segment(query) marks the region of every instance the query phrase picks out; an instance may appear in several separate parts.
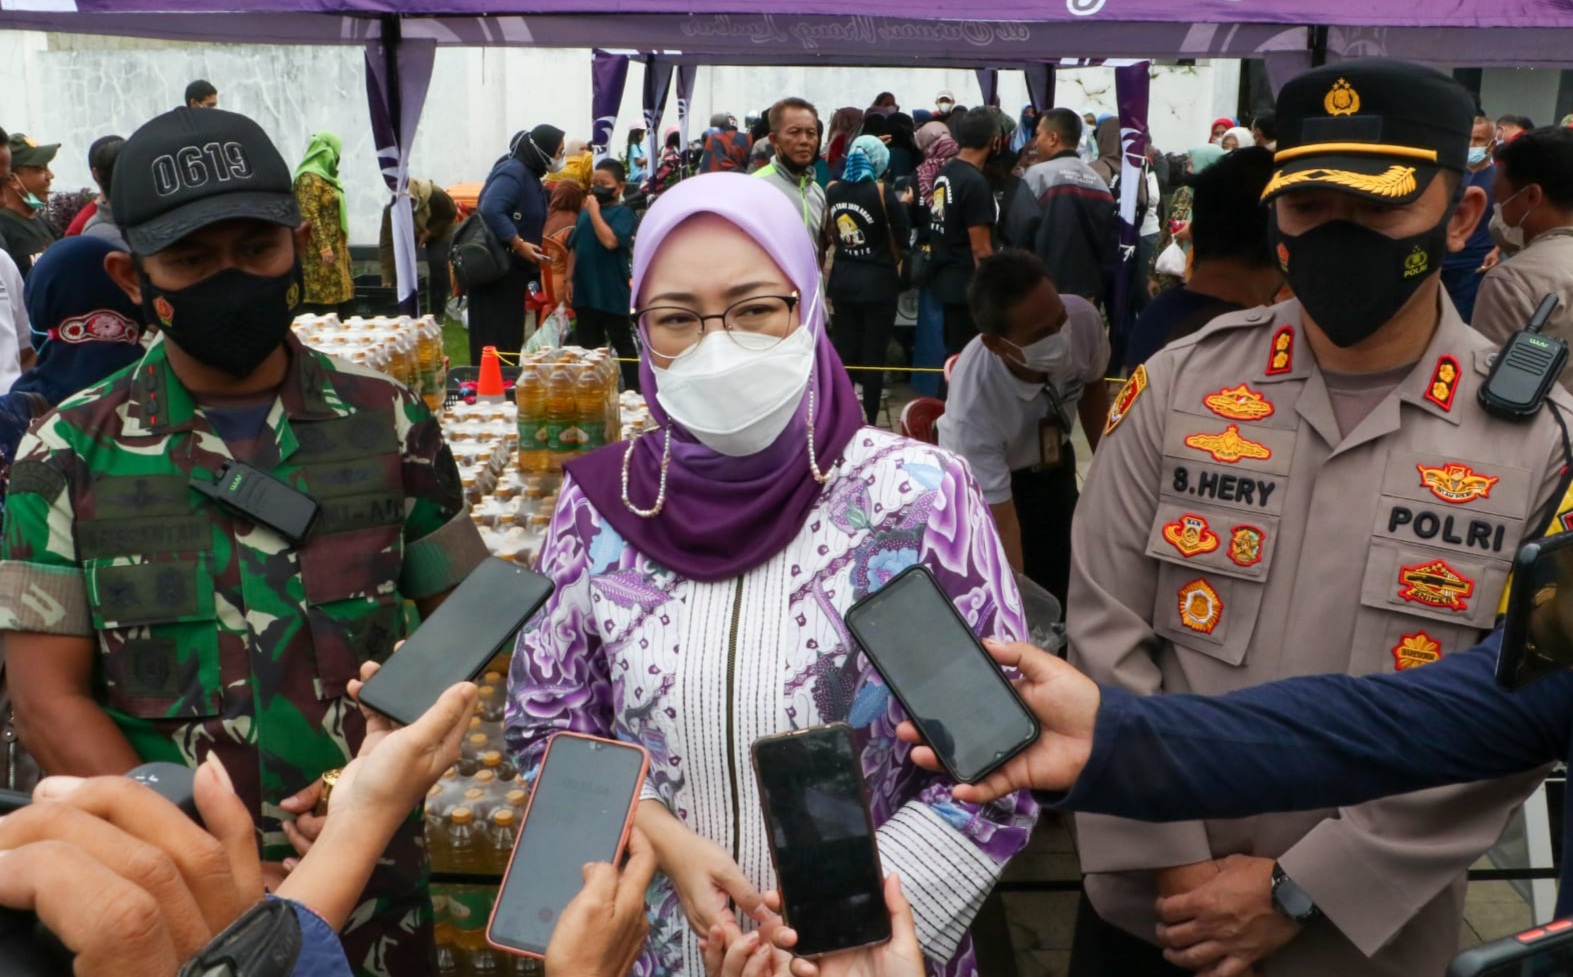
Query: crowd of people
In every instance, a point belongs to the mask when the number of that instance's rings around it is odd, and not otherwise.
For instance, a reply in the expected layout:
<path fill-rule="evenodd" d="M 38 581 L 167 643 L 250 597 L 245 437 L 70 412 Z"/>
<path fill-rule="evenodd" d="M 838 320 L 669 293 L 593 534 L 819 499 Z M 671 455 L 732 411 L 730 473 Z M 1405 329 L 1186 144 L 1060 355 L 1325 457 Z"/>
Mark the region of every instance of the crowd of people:
<path fill-rule="evenodd" d="M 653 155 L 642 130 L 606 159 L 550 122 L 516 132 L 490 169 L 470 216 L 430 179 L 407 189 L 436 308 L 448 308 L 448 253 L 478 239 L 502 255 L 494 278 L 464 282 L 470 350 L 520 348 L 530 299 L 543 291 L 573 310 L 576 341 L 618 351 L 626 389 L 643 391 L 656 429 L 569 461 L 537 567 L 556 590 L 516 640 L 504 726 L 512 762 L 533 770 L 553 733 L 566 730 L 638 742 L 652 757 L 625 866 L 586 866 L 584 892 L 561 918 L 546 964 L 555 977 L 675 974 L 977 973 L 970 923 L 1047 806 L 1075 812 L 1084 883 L 1071 974 L 1441 974 L 1458 945 L 1465 873 L 1567 746 L 1568 674 L 1514 697 L 1491 684 L 1497 610 L 1518 544 L 1573 525 L 1566 390 L 1512 420 L 1480 403 L 1494 355 L 1549 293 L 1560 297 L 1545 334 L 1573 335 L 1573 130 L 1487 116 L 1452 78 L 1416 65 L 1370 58 L 1311 70 L 1286 83 L 1272 112 L 1217 120 L 1187 153 L 1128 161 L 1117 117 L 1065 108 L 962 108 L 950 91 L 908 114 L 892 93 L 829 114 L 794 96 L 741 123 L 721 112 L 692 146 L 668 131 Z M 58 146 L 0 133 L 0 638 L 0 774 L 7 785 L 44 773 L 32 806 L 0 821 L 0 906 L 34 909 L 77 956 L 77 974 L 169 974 L 252 918 L 298 932 L 297 974 L 429 975 L 434 965 L 428 862 L 415 806 L 456 756 L 477 692 L 461 683 L 409 728 L 357 707 L 359 686 L 487 555 L 441 428 L 424 402 L 392 379 L 306 348 L 289 328 L 297 312 L 339 312 L 354 296 L 341 139 L 318 131 L 292 167 L 269 135 L 199 80 L 180 107 L 87 148 L 98 197 L 64 229 L 45 219 Z M 894 940 L 838 961 L 797 959 L 772 886 L 771 838 L 741 759 L 757 738 L 835 721 L 853 728 L 887 884 Z M 1044 738 L 978 785 L 950 781 L 841 620 L 852 605 L 913 565 L 925 566 L 1043 721 Z M 912 365 L 944 366 L 939 419 L 921 439 L 879 427 L 899 296 L 920 292 Z M 302 539 L 202 489 L 239 464 L 321 502 L 322 518 Z M 196 766 L 203 829 L 118 775 L 150 759 Z M 1031 648 L 1023 588 L 1042 587 L 1064 605 L 1068 662 Z M 1121 250 L 1116 203 L 1134 178 L 1138 248 Z M 394 263 L 391 206 L 381 228 L 383 277 Z M 1082 484 L 1073 434 L 1079 426 L 1094 458 Z M 93 892 L 114 894 L 115 913 L 79 912 Z M 1410 756 L 1396 732 L 1449 745 Z M 1531 730 L 1513 746 L 1487 726 Z"/>

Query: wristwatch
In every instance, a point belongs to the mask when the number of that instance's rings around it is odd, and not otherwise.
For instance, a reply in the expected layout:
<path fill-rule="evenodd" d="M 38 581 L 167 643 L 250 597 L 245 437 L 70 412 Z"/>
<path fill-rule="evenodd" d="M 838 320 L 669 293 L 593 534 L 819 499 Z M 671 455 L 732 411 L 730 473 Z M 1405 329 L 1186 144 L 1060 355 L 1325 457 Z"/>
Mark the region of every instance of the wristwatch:
<path fill-rule="evenodd" d="M 291 903 L 285 899 L 268 898 L 246 911 L 182 966 L 176 977 L 291 977 L 302 947 L 302 932 L 300 922 Z"/>
<path fill-rule="evenodd" d="M 1272 872 L 1271 895 L 1273 908 L 1280 914 L 1294 922 L 1303 925 L 1313 921 L 1321 916 L 1321 912 L 1310 896 L 1291 879 L 1279 864 L 1275 861 Z"/>

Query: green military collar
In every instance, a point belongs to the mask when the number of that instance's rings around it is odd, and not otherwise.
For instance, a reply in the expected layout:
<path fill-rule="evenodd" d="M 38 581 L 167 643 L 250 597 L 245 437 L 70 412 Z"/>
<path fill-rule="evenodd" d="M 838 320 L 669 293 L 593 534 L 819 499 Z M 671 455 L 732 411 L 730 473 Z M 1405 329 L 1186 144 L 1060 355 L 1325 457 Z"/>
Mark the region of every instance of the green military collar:
<path fill-rule="evenodd" d="M 167 433 L 193 430 L 199 410 L 197 403 L 175 374 L 169 363 L 163 335 L 158 335 L 141 361 L 136 365 L 128 402 L 129 414 L 126 433 Z M 334 406 L 337 400 L 330 385 L 328 371 L 317 356 L 289 332 L 284 341 L 290 353 L 290 364 L 278 397 L 284 417 L 295 420 L 320 420 L 341 416 L 349 411 Z M 270 426 L 278 413 L 276 409 L 269 417 Z M 139 425 L 141 432 L 131 430 Z"/>

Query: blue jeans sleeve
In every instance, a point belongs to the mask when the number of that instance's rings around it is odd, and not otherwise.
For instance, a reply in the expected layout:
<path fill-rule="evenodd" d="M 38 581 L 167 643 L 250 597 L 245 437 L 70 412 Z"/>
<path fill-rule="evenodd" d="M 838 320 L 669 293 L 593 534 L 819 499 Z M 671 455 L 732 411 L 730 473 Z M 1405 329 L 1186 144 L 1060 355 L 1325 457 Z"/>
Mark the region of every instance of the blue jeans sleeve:
<path fill-rule="evenodd" d="M 1327 675 L 1283 680 L 1216 697 L 1181 695 L 1137 697 L 1118 689 L 1104 688 L 1091 758 L 1071 793 L 1042 797 L 1047 806 L 1154 821 L 1241 817 L 1264 813 L 1346 806 L 1389 795 L 1444 785 L 1493 779 L 1528 770 L 1566 755 L 1573 712 L 1573 672 L 1559 673 L 1515 694 L 1500 689 L 1492 677 L 1501 634 L 1497 631 L 1481 645 L 1429 665 L 1389 675 L 1358 677 Z"/>

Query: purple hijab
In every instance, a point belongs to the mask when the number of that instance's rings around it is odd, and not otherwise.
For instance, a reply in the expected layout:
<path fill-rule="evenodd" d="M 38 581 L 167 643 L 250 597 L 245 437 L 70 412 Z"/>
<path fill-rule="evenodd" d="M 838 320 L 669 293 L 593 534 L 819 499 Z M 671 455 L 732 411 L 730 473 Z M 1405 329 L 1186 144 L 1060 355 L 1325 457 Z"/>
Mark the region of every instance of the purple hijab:
<path fill-rule="evenodd" d="M 807 394 L 782 434 L 767 449 L 739 459 L 715 453 L 668 419 L 657 398 L 657 377 L 646 354 L 640 364 L 641 386 L 656 422 L 673 430 L 664 508 L 653 518 L 642 518 L 625 507 L 621 495 L 621 471 L 625 451 L 632 451 L 628 492 L 632 504 L 646 510 L 654 505 L 659 485 L 664 434 L 649 432 L 633 445 L 614 444 L 569 463 L 566 468 L 596 509 L 629 545 L 659 564 L 691 579 L 709 583 L 729 579 L 753 569 L 783 550 L 801 529 L 822 489 L 810 471 L 807 443 Z M 802 325 L 816 334 L 816 356 L 808 387 L 815 394 L 815 451 L 820 472 L 828 473 L 864 420 L 852 384 L 828 337 L 818 261 L 812 239 L 804 230 L 801 215 L 776 188 L 736 172 L 692 176 L 661 195 L 641 224 L 633 255 L 633 297 L 638 304 L 645 274 L 666 236 L 694 214 L 717 214 L 739 227 L 769 254 L 800 293 L 799 311 L 813 309 Z"/>

